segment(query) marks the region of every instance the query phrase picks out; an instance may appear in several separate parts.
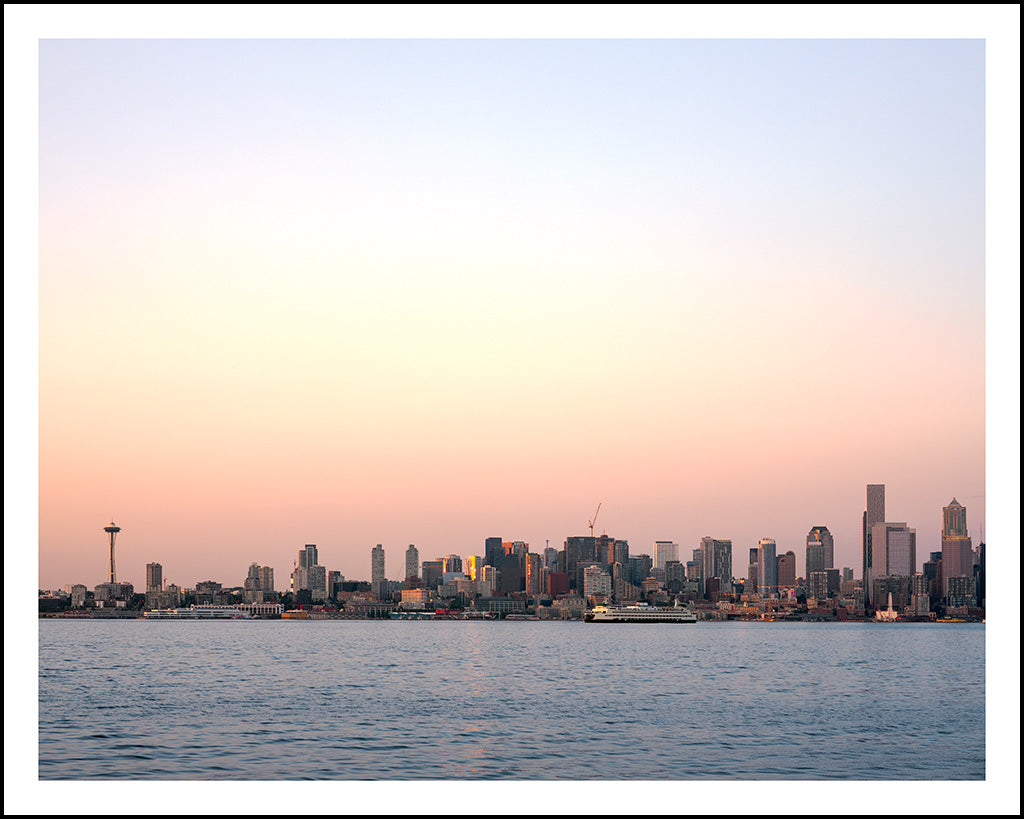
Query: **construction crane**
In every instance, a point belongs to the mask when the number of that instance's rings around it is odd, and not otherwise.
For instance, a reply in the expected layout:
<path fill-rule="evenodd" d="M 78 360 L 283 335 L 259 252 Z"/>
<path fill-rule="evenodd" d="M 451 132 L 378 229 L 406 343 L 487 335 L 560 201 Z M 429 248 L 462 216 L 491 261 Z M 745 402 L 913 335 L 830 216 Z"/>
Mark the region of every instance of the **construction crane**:
<path fill-rule="evenodd" d="M 591 532 L 591 537 L 595 536 L 594 535 L 594 528 L 601 506 L 600 502 L 593 518 L 594 519 L 587 521 Z"/>

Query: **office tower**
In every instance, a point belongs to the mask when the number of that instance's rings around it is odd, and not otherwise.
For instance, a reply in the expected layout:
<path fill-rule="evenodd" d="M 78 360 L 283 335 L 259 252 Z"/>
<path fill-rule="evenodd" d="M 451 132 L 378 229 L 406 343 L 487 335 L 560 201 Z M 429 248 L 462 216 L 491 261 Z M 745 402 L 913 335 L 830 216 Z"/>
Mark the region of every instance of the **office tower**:
<path fill-rule="evenodd" d="M 482 557 L 478 556 L 471 556 L 466 559 L 466 573 L 469 578 L 474 581 L 480 579 L 480 571 L 485 564 Z"/>
<path fill-rule="evenodd" d="M 627 563 L 628 568 L 627 571 L 629 583 L 635 586 L 640 586 L 649 575 L 654 562 L 650 555 L 642 554 L 629 557 Z"/>
<path fill-rule="evenodd" d="M 825 569 L 834 567 L 834 542 L 833 537 L 826 526 L 814 526 L 807 535 L 806 550 L 805 575 L 809 575 L 812 571 L 821 571 Z"/>
<path fill-rule="evenodd" d="M 112 521 L 109 526 L 104 527 L 104 531 L 108 534 L 110 551 L 109 562 L 108 583 L 112 584 L 117 583 L 116 577 L 115 556 L 115 541 L 117 533 L 121 531 L 119 527 Z"/>
<path fill-rule="evenodd" d="M 954 498 L 949 505 L 943 508 L 943 526 L 941 539 L 943 586 L 943 596 L 949 597 L 948 591 L 950 580 L 955 577 L 974 577 L 974 563 L 971 539 L 968 535 L 966 509 Z M 963 588 L 962 583 L 958 588 Z"/>
<path fill-rule="evenodd" d="M 461 556 L 450 554 L 442 558 L 443 568 L 443 573 L 461 573 L 463 570 L 463 564 Z"/>
<path fill-rule="evenodd" d="M 419 578 L 419 560 L 418 551 L 414 545 L 410 544 L 407 549 L 405 555 L 405 578 Z"/>
<path fill-rule="evenodd" d="M 943 523 L 942 534 L 945 536 L 967 536 L 968 534 L 966 515 L 966 509 L 954 498 L 949 505 L 943 508 Z"/>
<path fill-rule="evenodd" d="M 611 575 L 602 568 L 601 563 L 596 562 L 587 566 L 582 570 L 583 578 L 582 588 L 584 597 L 588 597 L 592 595 L 599 595 L 610 596 L 612 589 Z"/>
<path fill-rule="evenodd" d="M 839 569 L 830 568 L 809 573 L 807 577 L 807 597 L 813 598 L 819 602 L 827 598 L 836 596 L 840 589 Z"/>
<path fill-rule="evenodd" d="M 497 567 L 503 554 L 503 539 L 500 537 L 490 537 L 485 539 L 485 550 L 484 561 L 486 565 Z"/>
<path fill-rule="evenodd" d="M 162 572 L 162 565 L 158 563 L 148 563 L 146 566 L 146 591 L 161 591 L 163 587 Z"/>
<path fill-rule="evenodd" d="M 307 587 L 310 591 L 312 600 L 323 601 L 328 598 L 328 584 L 326 567 L 322 565 L 316 564 L 307 568 Z"/>
<path fill-rule="evenodd" d="M 707 536 L 702 538 L 700 551 L 702 563 L 702 579 L 706 580 L 717 577 L 720 581 L 719 585 L 720 589 L 731 593 L 732 587 L 732 540 L 720 540 Z"/>
<path fill-rule="evenodd" d="M 343 591 L 343 586 L 345 579 L 341 572 L 337 570 L 332 570 L 327 573 L 327 599 L 337 599 L 339 592 Z"/>
<path fill-rule="evenodd" d="M 869 581 L 865 588 L 868 601 L 874 605 L 878 605 L 874 588 L 876 580 L 889 577 L 910 577 L 916 573 L 916 530 L 909 528 L 906 523 L 881 522 L 873 525 L 870 537 L 872 553 L 869 571 Z"/>
<path fill-rule="evenodd" d="M 665 583 L 666 591 L 671 594 L 678 594 L 684 590 L 684 586 L 687 580 L 687 565 L 683 564 L 679 561 L 674 561 L 670 560 L 666 562 L 665 571 Z"/>
<path fill-rule="evenodd" d="M 526 558 L 525 591 L 530 594 L 534 595 L 538 595 L 543 592 L 543 588 L 541 576 L 543 562 L 540 554 L 534 553 L 527 553 Z"/>
<path fill-rule="evenodd" d="M 303 549 L 298 552 L 298 562 L 300 568 L 308 568 L 318 564 L 318 551 L 315 544 L 306 544 Z"/>
<path fill-rule="evenodd" d="M 777 581 L 780 589 L 784 588 L 789 589 L 795 587 L 796 571 L 796 557 L 794 552 L 790 550 L 777 558 Z"/>
<path fill-rule="evenodd" d="M 654 567 L 658 569 L 664 570 L 665 564 L 668 560 L 679 560 L 678 548 L 678 543 L 667 541 L 656 541 L 654 545 Z"/>
<path fill-rule="evenodd" d="M 758 591 L 758 555 L 759 551 L 757 547 L 749 548 L 748 561 L 748 581 L 743 590 L 748 593 L 753 593 Z"/>
<path fill-rule="evenodd" d="M 272 567 L 266 566 L 259 566 L 259 587 L 261 591 L 271 593 L 275 591 L 274 586 L 274 571 Z"/>
<path fill-rule="evenodd" d="M 593 562 L 595 558 L 595 546 L 596 538 L 592 536 L 570 536 L 565 540 L 566 570 L 569 577 L 570 589 L 579 591 L 582 587 L 577 585 L 578 569 L 581 562 Z"/>
<path fill-rule="evenodd" d="M 382 596 L 386 581 L 385 572 L 385 553 L 382 544 L 377 544 L 373 549 L 371 553 L 371 588 L 373 592 L 379 596 Z"/>
<path fill-rule="evenodd" d="M 425 589 L 432 590 L 436 590 L 441 583 L 443 578 L 443 560 L 434 560 L 432 561 L 423 561 L 421 565 L 422 567 L 422 584 Z"/>
<path fill-rule="evenodd" d="M 306 544 L 299 552 L 297 564 L 292 571 L 292 593 L 295 594 L 305 589 L 313 590 L 314 586 L 310 578 L 310 573 L 314 566 L 318 565 L 318 557 L 315 544 Z M 324 586 L 326 593 L 327 579 L 325 574 Z M 318 581 L 319 577 L 316 572 L 312 572 Z"/>
<path fill-rule="evenodd" d="M 776 542 L 772 539 L 766 538 L 759 540 L 757 551 L 757 588 L 759 595 L 763 598 L 768 598 L 778 592 L 778 569 L 776 553 Z"/>
<path fill-rule="evenodd" d="M 882 485 L 867 485 L 866 498 L 866 507 L 862 520 L 862 580 L 866 591 L 870 585 L 872 565 L 871 530 L 877 524 L 885 521 L 885 488 L 883 483 Z"/>

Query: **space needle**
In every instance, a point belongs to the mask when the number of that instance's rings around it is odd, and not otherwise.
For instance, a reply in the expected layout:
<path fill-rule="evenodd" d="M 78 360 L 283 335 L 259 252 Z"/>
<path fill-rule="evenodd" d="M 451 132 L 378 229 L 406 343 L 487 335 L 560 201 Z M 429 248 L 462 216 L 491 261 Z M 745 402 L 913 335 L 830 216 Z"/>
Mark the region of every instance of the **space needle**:
<path fill-rule="evenodd" d="M 104 531 L 109 534 L 110 551 L 109 574 L 108 582 L 112 584 L 116 583 L 115 553 L 114 548 L 116 535 L 121 531 L 120 527 L 116 526 L 112 520 L 109 526 L 104 527 Z"/>

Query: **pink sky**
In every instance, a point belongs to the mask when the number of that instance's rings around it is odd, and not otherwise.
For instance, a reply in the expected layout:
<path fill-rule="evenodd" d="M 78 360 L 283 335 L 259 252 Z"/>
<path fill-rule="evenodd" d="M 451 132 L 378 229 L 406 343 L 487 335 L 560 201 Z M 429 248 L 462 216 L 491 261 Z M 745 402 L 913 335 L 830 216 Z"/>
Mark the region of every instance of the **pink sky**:
<path fill-rule="evenodd" d="M 984 48 L 968 41 L 358 42 L 43 42 L 40 52 L 39 435 L 39 584 L 45 588 L 105 579 L 105 523 L 119 523 L 118 573 L 141 587 L 147 561 L 161 562 L 166 578 L 186 586 L 207 578 L 237 586 L 251 561 L 273 566 L 281 589 L 300 546 L 316 542 L 323 563 L 352 579 L 368 579 L 371 547 L 385 544 L 388 576 L 398 579 L 409 542 L 427 559 L 446 553 L 481 554 L 488 535 L 561 547 L 603 503 L 598 529 L 630 541 L 631 553 L 650 553 L 654 539 L 676 540 L 684 560 L 704 535 L 733 539 L 736 576 L 745 574 L 746 550 L 764 536 L 799 555 L 811 525 L 827 525 L 836 537 L 837 563 L 860 571 L 860 521 L 866 483 L 887 484 L 887 517 L 917 528 L 919 562 L 939 546 L 941 508 L 955 496 L 964 504 L 976 543 L 985 520 L 985 209 Z"/>

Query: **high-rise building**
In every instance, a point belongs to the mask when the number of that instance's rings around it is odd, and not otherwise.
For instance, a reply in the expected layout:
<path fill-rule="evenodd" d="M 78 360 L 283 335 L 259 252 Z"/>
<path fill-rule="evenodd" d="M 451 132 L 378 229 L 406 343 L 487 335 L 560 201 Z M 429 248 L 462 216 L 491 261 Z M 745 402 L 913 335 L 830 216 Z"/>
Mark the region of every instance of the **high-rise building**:
<path fill-rule="evenodd" d="M 526 558 L 525 591 L 530 594 L 539 595 L 545 590 L 542 581 L 542 574 L 543 560 L 541 555 L 537 553 L 527 553 Z"/>
<path fill-rule="evenodd" d="M 807 535 L 806 546 L 805 576 L 809 576 L 812 571 L 821 571 L 825 569 L 834 567 L 834 542 L 833 537 L 826 526 L 814 526 Z"/>
<path fill-rule="evenodd" d="M 642 583 L 648 577 L 653 566 L 653 560 L 651 556 L 645 554 L 629 556 L 627 563 L 627 567 L 628 582 L 632 585 L 639 587 Z"/>
<path fill-rule="evenodd" d="M 706 536 L 701 541 L 700 553 L 702 564 L 702 581 L 717 577 L 720 581 L 719 585 L 720 589 L 731 593 L 732 585 L 732 540 L 721 540 Z"/>
<path fill-rule="evenodd" d="M 315 564 L 307 568 L 307 586 L 310 591 L 312 600 L 319 601 L 325 601 L 328 597 L 328 583 L 326 566 Z"/>
<path fill-rule="evenodd" d="M 162 569 L 162 565 L 158 563 L 148 563 L 146 566 L 146 591 L 161 591 L 163 587 Z"/>
<path fill-rule="evenodd" d="M 419 558 L 417 548 L 411 543 L 407 549 L 405 555 L 405 578 L 419 578 Z"/>
<path fill-rule="evenodd" d="M 610 574 L 603 569 L 600 563 L 595 562 L 591 565 L 586 566 L 583 570 L 583 594 L 586 598 L 592 595 L 599 595 L 610 596 L 612 591 L 612 580 Z"/>
<path fill-rule="evenodd" d="M 968 536 L 966 513 L 966 509 L 954 498 L 949 505 L 943 508 L 943 523 L 942 534 L 945 536 Z"/>
<path fill-rule="evenodd" d="M 386 582 L 385 569 L 385 552 L 382 544 L 378 544 L 372 549 L 371 556 L 371 589 L 375 595 L 382 596 Z"/>
<path fill-rule="evenodd" d="M 259 566 L 259 585 L 261 591 L 271 593 L 275 591 L 274 586 L 274 571 L 272 567 L 266 566 Z"/>
<path fill-rule="evenodd" d="M 480 571 L 485 564 L 482 557 L 478 556 L 469 556 L 466 560 L 465 565 L 466 575 L 473 581 L 480 579 Z"/>
<path fill-rule="evenodd" d="M 303 549 L 298 552 L 298 562 L 300 568 L 308 568 L 312 566 L 318 565 L 318 551 L 315 544 L 306 544 Z"/>
<path fill-rule="evenodd" d="M 748 593 L 753 593 L 758 592 L 758 560 L 759 550 L 757 547 L 749 548 L 748 559 L 748 580 L 744 587 L 744 591 Z"/>
<path fill-rule="evenodd" d="M 664 570 L 666 562 L 669 560 L 679 561 L 679 548 L 678 543 L 669 541 L 655 541 L 654 546 L 654 567 L 658 569 Z"/>
<path fill-rule="evenodd" d="M 438 585 L 440 585 L 443 579 L 443 560 L 434 560 L 432 561 L 423 561 L 421 565 L 422 567 L 422 583 L 424 588 L 429 590 L 436 591 Z"/>
<path fill-rule="evenodd" d="M 869 570 L 869 581 L 865 588 L 870 604 L 877 606 L 878 602 L 874 597 L 875 580 L 888 577 L 910 577 L 917 572 L 916 555 L 916 530 L 909 528 L 906 523 L 881 522 L 873 525 L 870 538 L 872 552 Z"/>
<path fill-rule="evenodd" d="M 578 569 L 581 562 L 595 562 L 595 548 L 596 538 L 592 536 L 568 536 L 565 542 L 566 569 L 569 579 L 571 590 L 581 591 L 582 587 L 578 583 L 579 574 Z"/>
<path fill-rule="evenodd" d="M 974 577 L 974 564 L 971 538 L 968 534 L 966 514 L 966 509 L 954 498 L 949 505 L 943 508 L 943 526 L 941 539 L 943 587 L 942 592 L 944 597 L 949 597 L 949 582 L 952 577 Z M 957 589 L 965 588 L 961 582 Z"/>
<path fill-rule="evenodd" d="M 830 568 L 830 569 L 812 571 L 807 576 L 807 597 L 816 599 L 819 603 L 829 597 L 833 597 L 839 592 L 840 586 L 839 569 Z"/>
<path fill-rule="evenodd" d="M 757 549 L 757 587 L 759 595 L 763 598 L 770 597 L 778 592 L 778 567 L 776 553 L 776 543 L 774 539 L 764 538 L 759 541 Z"/>
<path fill-rule="evenodd" d="M 500 537 L 489 537 L 485 539 L 485 550 L 484 559 L 485 565 L 497 567 L 504 553 L 503 548 L 503 539 Z"/>
<path fill-rule="evenodd" d="M 777 579 L 780 590 L 783 588 L 790 589 L 795 586 L 796 574 L 796 554 L 791 550 L 777 557 Z"/>
<path fill-rule="evenodd" d="M 463 570 L 463 562 L 461 556 L 453 554 L 450 554 L 442 558 L 443 568 L 443 573 L 461 573 Z"/>
<path fill-rule="evenodd" d="M 871 530 L 877 524 L 885 521 L 885 484 L 868 484 L 866 491 L 866 507 L 862 520 L 862 580 L 866 590 L 870 587 L 871 570 L 872 565 Z"/>

